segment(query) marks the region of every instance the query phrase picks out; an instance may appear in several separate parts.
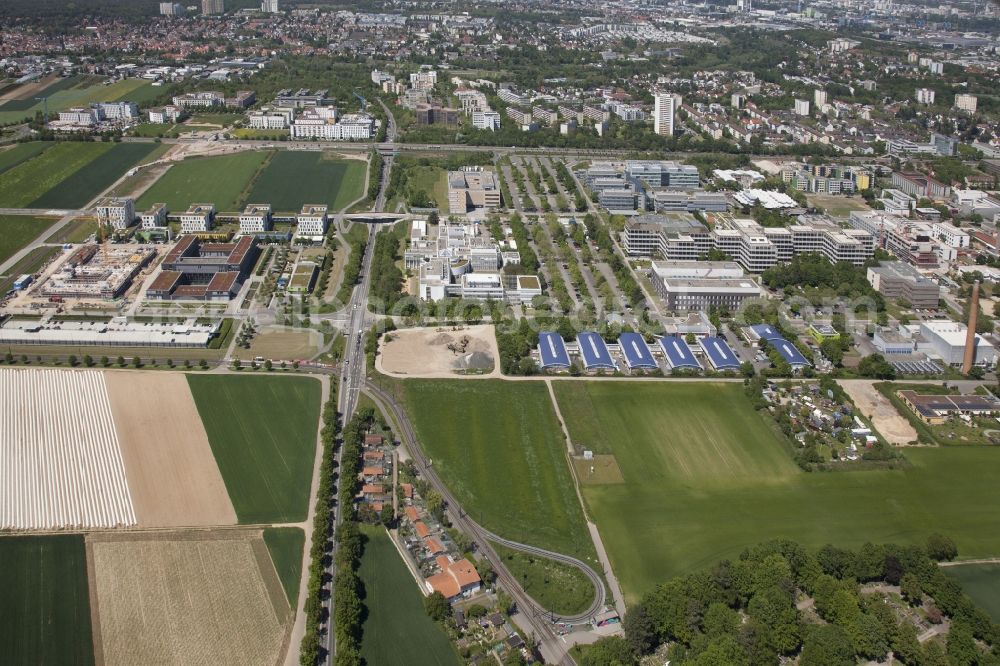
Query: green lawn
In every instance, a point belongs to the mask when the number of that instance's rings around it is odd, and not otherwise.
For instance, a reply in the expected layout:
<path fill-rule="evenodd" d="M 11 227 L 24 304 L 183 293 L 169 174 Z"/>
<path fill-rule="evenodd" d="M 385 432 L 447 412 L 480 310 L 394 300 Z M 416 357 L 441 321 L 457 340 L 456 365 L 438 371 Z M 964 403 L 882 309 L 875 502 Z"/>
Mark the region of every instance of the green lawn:
<path fill-rule="evenodd" d="M 439 380 L 407 380 L 403 382 L 408 410 L 420 442 L 437 471 L 461 504 L 478 522 L 503 537 L 593 561 L 594 551 L 565 457 L 565 446 L 544 382 L 530 382 Z"/>
<path fill-rule="evenodd" d="M 20 216 L 0 216 L 0 263 L 4 262 L 16 252 L 48 230 L 57 220 L 53 218 L 44 218 Z"/>
<path fill-rule="evenodd" d="M 0 614 L 0 664 L 18 664 L 89 665 L 94 663 L 84 539 L 82 535 L 4 537 L 0 538 Z"/>
<path fill-rule="evenodd" d="M 571 615 L 581 613 L 587 609 L 594 599 L 595 589 L 585 574 L 576 568 L 547 559 L 536 557 L 506 548 L 497 544 L 492 544 L 493 548 L 503 560 L 506 567 L 528 594 L 545 609 L 561 615 Z"/>
<path fill-rule="evenodd" d="M 35 157 L 54 145 L 54 143 L 37 141 L 33 142 L 16 144 L 0 152 L 0 174 L 14 167 Z"/>
<path fill-rule="evenodd" d="M 150 81 L 139 79 L 125 79 L 105 86 L 101 77 L 77 76 L 54 82 L 45 89 L 28 99 L 8 101 L 0 107 L 0 124 L 18 122 L 34 116 L 36 112 L 44 109 L 43 103 L 34 98 L 48 96 L 48 110 L 50 117 L 67 108 L 98 102 L 133 101 L 137 103 L 143 103 L 156 96 L 161 89 L 153 88 Z"/>
<path fill-rule="evenodd" d="M 99 154 L 81 168 L 74 172 L 29 204 L 33 208 L 77 208 L 82 207 L 106 190 L 131 168 L 142 161 L 160 146 L 153 143 L 115 143 L 111 149 Z"/>
<path fill-rule="evenodd" d="M 792 466 L 782 445 L 748 403 L 739 384 L 555 382 L 560 407 L 574 441 L 614 454 L 624 479 L 623 484 L 583 486 L 584 497 L 596 521 L 628 601 L 633 602 L 656 584 L 738 554 L 742 548 L 772 538 L 791 538 L 810 548 L 829 543 L 855 548 L 866 541 L 921 543 L 935 530 L 953 536 L 963 557 L 1000 555 L 1000 513 L 996 510 L 995 489 L 1000 483 L 1000 451 L 994 448 L 908 449 L 906 455 L 912 465 L 905 469 L 807 474 Z"/>
<path fill-rule="evenodd" d="M 448 211 L 448 196 L 447 173 L 442 167 L 417 165 L 407 167 L 407 184 L 409 189 L 415 192 L 421 190 L 425 191 L 435 202 L 437 207 L 443 211 Z"/>
<path fill-rule="evenodd" d="M 1000 564 L 971 564 L 967 565 L 943 567 L 944 572 L 961 583 L 964 590 L 973 600 L 977 604 L 989 613 L 994 622 L 1000 622 Z"/>
<path fill-rule="evenodd" d="M 244 196 L 244 192 L 268 154 L 262 151 L 247 151 L 230 155 L 187 159 L 173 166 L 151 187 L 141 196 L 136 205 L 136 210 L 147 210 L 153 203 L 164 202 L 171 211 L 184 211 L 193 203 L 214 203 L 218 211 L 234 211 L 240 209 Z"/>
<path fill-rule="evenodd" d="M 378 527 L 363 526 L 362 530 L 367 538 L 358 573 L 364 585 L 364 604 L 368 612 L 363 625 L 361 652 L 365 663 L 374 666 L 448 666 L 460 664 L 458 657 L 445 632 L 427 616 L 423 606 L 423 597 L 415 581 L 385 531 Z"/>
<path fill-rule="evenodd" d="M 248 202 L 270 203 L 275 210 L 298 212 L 303 204 L 327 204 L 332 211 L 341 209 L 362 196 L 367 164 L 360 160 L 334 158 L 331 153 L 316 151 L 278 151 L 254 183 Z"/>
<path fill-rule="evenodd" d="M 272 560 L 283 586 L 290 605 L 296 607 L 301 578 L 301 574 L 304 539 L 304 533 L 302 529 L 293 527 L 285 528 L 264 528 L 263 533 L 263 539 L 269 550 Z"/>
<path fill-rule="evenodd" d="M 306 519 L 320 408 L 320 383 L 313 378 L 301 377 L 214 375 L 189 375 L 188 380 L 217 462 L 240 522 L 253 524 L 266 523 L 300 522 Z"/>

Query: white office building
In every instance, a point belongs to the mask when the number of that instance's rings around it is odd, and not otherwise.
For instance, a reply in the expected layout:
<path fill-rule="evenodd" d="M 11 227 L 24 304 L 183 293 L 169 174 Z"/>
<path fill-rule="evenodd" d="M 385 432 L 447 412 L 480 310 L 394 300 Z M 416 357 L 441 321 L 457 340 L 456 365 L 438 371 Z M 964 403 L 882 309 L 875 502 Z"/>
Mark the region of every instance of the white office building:
<path fill-rule="evenodd" d="M 796 99 L 794 103 L 794 114 L 801 116 L 808 116 L 810 113 L 810 103 L 808 100 Z M 818 93 L 822 91 L 817 91 Z"/>
<path fill-rule="evenodd" d="M 141 229 L 150 229 L 161 228 L 167 226 L 167 206 L 163 203 L 154 203 L 148 211 L 144 212 L 140 215 Z"/>
<path fill-rule="evenodd" d="M 251 129 L 270 130 L 278 130 L 287 129 L 291 123 L 294 117 L 294 110 L 290 108 L 278 108 L 268 109 L 266 108 L 261 110 L 249 112 L 247 116 L 248 120 L 248 124 Z"/>
<path fill-rule="evenodd" d="M 326 235 L 328 224 L 328 207 L 325 205 L 304 205 L 300 213 L 297 217 L 297 236 L 322 237 Z"/>
<path fill-rule="evenodd" d="M 134 200 L 127 197 L 107 197 L 98 202 L 96 212 L 98 223 L 102 225 L 108 225 L 117 230 L 125 230 L 135 222 Z"/>
<path fill-rule="evenodd" d="M 300 117 L 295 120 L 291 127 L 292 138 L 300 139 L 343 140 L 369 140 L 375 135 L 375 121 L 373 117 L 366 114 L 346 114 L 338 120 L 336 110 L 329 107 L 312 107 L 306 109 Z"/>
<path fill-rule="evenodd" d="M 500 129 L 501 125 L 501 118 L 499 112 L 489 110 L 483 111 L 472 111 L 472 123 L 475 128 L 493 131 Z"/>
<path fill-rule="evenodd" d="M 955 95 L 955 99 L 954 104 L 957 109 L 973 114 L 976 113 L 977 107 L 977 99 L 976 95 L 961 93 Z"/>
<path fill-rule="evenodd" d="M 260 233 L 271 230 L 272 209 L 270 204 L 249 204 L 239 216 L 240 234 L 247 234 Z"/>
<path fill-rule="evenodd" d="M 916 90 L 916 99 L 917 103 L 921 104 L 934 105 L 936 94 L 934 90 L 925 88 L 920 88 Z"/>
<path fill-rule="evenodd" d="M 181 228 L 182 233 L 192 233 L 207 232 L 211 230 L 213 222 L 215 210 L 214 204 L 192 204 L 185 212 L 180 214 Z"/>
<path fill-rule="evenodd" d="M 673 93 L 663 92 L 659 92 L 654 95 L 654 130 L 657 135 L 671 136 L 674 134 L 675 126 L 675 116 L 682 103 L 682 97 Z"/>

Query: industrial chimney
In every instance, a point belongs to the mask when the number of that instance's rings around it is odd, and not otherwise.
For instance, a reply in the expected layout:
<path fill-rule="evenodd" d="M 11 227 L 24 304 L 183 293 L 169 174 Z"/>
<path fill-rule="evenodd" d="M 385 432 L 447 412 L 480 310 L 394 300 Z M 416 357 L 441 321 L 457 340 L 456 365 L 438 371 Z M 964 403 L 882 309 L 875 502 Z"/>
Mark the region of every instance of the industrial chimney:
<path fill-rule="evenodd" d="M 976 347 L 976 331 L 980 284 L 977 279 L 973 286 L 970 302 L 970 310 L 964 358 L 962 369 L 963 374 L 969 374 L 974 364 Z"/>

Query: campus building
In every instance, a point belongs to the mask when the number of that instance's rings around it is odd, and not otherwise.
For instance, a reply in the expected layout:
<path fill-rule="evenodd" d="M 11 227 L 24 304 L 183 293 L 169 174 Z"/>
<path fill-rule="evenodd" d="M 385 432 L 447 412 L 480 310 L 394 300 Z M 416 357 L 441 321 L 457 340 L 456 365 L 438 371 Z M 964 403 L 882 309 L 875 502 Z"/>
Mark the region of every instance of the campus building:
<path fill-rule="evenodd" d="M 266 232 L 271 230 L 272 224 L 272 209 L 270 204 L 249 204 L 239 216 L 239 220 L 240 234 L 253 234 Z"/>
<path fill-rule="evenodd" d="M 161 269 L 147 289 L 146 298 L 153 300 L 210 300 L 227 301 L 239 291 L 240 284 L 249 274 L 259 253 L 253 237 L 246 236 L 234 243 L 203 243 L 195 236 L 185 236 L 168 252 L 161 265 Z"/>
<path fill-rule="evenodd" d="M 214 219 L 215 211 L 214 204 L 197 204 L 191 204 L 187 210 L 179 215 L 182 234 L 195 233 L 211 231 Z"/>
<path fill-rule="evenodd" d="M 889 261 L 867 269 L 867 278 L 873 289 L 888 299 L 897 300 L 901 299 L 909 302 L 912 307 L 918 309 L 936 309 L 939 305 L 941 287 L 935 280 L 925 277 L 912 266 L 901 261 Z"/>
<path fill-rule="evenodd" d="M 297 235 L 316 238 L 317 237 L 321 238 L 326 235 L 328 224 L 328 207 L 325 205 L 308 204 L 303 206 L 297 217 Z"/>
<path fill-rule="evenodd" d="M 650 281 L 669 311 L 709 311 L 713 306 L 735 312 L 746 299 L 760 298 L 761 290 L 759 284 L 745 275 L 741 267 L 734 262 L 664 261 L 653 261 L 649 273 Z"/>
<path fill-rule="evenodd" d="M 452 171 L 448 173 L 448 186 L 449 212 L 453 214 L 464 214 L 471 210 L 483 209 L 492 210 L 501 207 L 501 192 L 498 180 L 495 172 L 485 170 L 481 167 L 465 167 L 458 171 Z"/>
<path fill-rule="evenodd" d="M 96 215 L 99 225 L 109 225 L 116 230 L 125 230 L 135 222 L 134 200 L 128 197 L 106 197 L 98 202 L 96 208 Z"/>

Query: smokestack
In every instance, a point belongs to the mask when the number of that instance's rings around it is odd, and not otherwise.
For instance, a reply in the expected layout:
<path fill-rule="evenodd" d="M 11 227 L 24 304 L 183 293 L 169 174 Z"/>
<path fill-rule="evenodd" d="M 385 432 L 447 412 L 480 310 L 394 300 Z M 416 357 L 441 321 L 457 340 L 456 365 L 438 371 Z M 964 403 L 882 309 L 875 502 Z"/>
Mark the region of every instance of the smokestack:
<path fill-rule="evenodd" d="M 970 302 L 970 309 L 964 359 L 962 369 L 963 374 L 969 374 L 973 366 L 975 357 L 977 316 L 980 284 L 977 279 L 973 286 Z"/>

